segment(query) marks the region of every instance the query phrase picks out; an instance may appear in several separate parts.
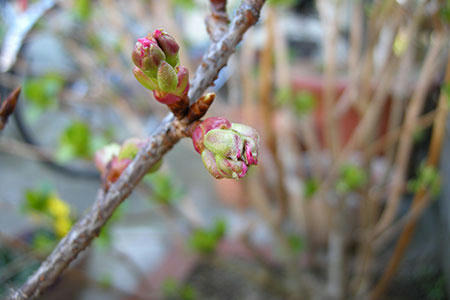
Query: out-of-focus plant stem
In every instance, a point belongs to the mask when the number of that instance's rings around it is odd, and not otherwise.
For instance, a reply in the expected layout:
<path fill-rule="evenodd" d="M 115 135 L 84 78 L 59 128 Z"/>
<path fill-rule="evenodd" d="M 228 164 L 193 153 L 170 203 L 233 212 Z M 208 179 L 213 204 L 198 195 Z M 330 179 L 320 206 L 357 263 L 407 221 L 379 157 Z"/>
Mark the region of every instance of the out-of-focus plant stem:
<path fill-rule="evenodd" d="M 259 94 L 260 97 L 261 111 L 263 122 L 263 131 L 265 135 L 265 142 L 272 156 L 276 170 L 277 197 L 279 205 L 279 218 L 278 222 L 281 222 L 287 214 L 288 210 L 287 194 L 285 186 L 284 173 L 284 169 L 278 152 L 276 135 L 273 126 L 273 105 L 272 101 L 273 93 L 273 61 L 272 61 L 274 49 L 273 45 L 274 41 L 274 27 L 275 9 L 268 5 L 266 23 L 266 41 L 261 56 L 261 62 Z"/>
<path fill-rule="evenodd" d="M 395 274 L 403 256 L 412 238 L 419 217 L 423 209 L 416 209 L 426 205 L 430 197 L 426 197 L 428 192 L 425 188 L 421 188 L 415 195 L 409 212 L 417 210 L 417 213 L 412 214 L 410 218 L 407 222 L 398 240 L 392 256 L 381 278 L 378 282 L 371 294 L 371 300 L 381 299 L 389 283 Z M 438 105 L 436 119 L 435 117 L 427 161 L 428 166 L 436 167 L 439 162 L 441 154 L 443 140 L 445 136 L 445 128 L 448 111 L 448 101 L 444 92 L 441 92 Z M 447 58 L 447 63 L 445 79 L 445 83 L 450 83 L 450 58 Z M 440 34 L 445 36 L 445 32 Z"/>
<path fill-rule="evenodd" d="M 375 228 L 375 232 L 380 232 L 390 225 L 396 215 L 399 204 L 401 194 L 404 188 L 405 174 L 412 148 L 413 142 L 414 126 L 421 111 L 436 68 L 438 66 L 440 54 L 442 49 L 446 43 L 447 39 L 445 32 L 438 32 L 435 36 L 431 36 L 430 48 L 428 50 L 414 94 L 408 105 L 406 112 L 405 120 L 403 124 L 403 131 L 400 137 L 399 146 L 396 156 L 395 165 L 393 176 L 393 182 L 385 208 L 381 217 Z"/>

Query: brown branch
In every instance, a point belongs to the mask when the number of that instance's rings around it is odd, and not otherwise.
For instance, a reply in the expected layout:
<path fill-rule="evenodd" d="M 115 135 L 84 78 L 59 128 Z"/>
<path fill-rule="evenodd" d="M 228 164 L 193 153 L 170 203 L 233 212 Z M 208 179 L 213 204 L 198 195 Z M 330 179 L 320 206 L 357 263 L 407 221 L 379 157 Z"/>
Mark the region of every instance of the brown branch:
<path fill-rule="evenodd" d="M 395 274 L 407 248 L 413 236 L 418 218 L 419 220 L 421 209 L 418 214 L 412 214 L 412 218 L 408 220 L 399 238 L 395 247 L 394 252 L 381 278 L 375 287 L 371 296 L 372 300 L 381 299 L 392 278 Z M 438 105 L 436 117 L 434 123 L 427 161 L 427 165 L 430 166 L 436 167 L 439 161 L 441 154 L 442 145 L 445 135 L 446 128 L 445 127 L 448 111 L 448 106 L 446 97 L 442 91 L 441 93 Z M 418 207 L 426 206 L 427 198 L 427 190 L 423 188 L 416 193 L 410 208 L 411 212 L 418 210 Z M 450 58 L 447 61 L 445 80 L 446 83 L 450 82 Z"/>
<path fill-rule="evenodd" d="M 226 11 L 226 7 L 227 1 L 225 0 L 210 0 L 210 4 L 211 14 L 207 16 L 205 20 L 206 26 L 207 31 L 211 39 L 216 43 L 226 32 L 228 27 L 229 21 Z"/>
<path fill-rule="evenodd" d="M 0 130 L 2 130 L 6 124 L 10 115 L 14 112 L 16 105 L 21 89 L 21 87 L 18 87 L 7 97 L 0 107 Z"/>
<path fill-rule="evenodd" d="M 159 161 L 165 153 L 169 151 L 182 137 L 186 136 L 186 130 L 190 125 L 187 119 L 177 120 L 170 113 L 162 122 L 158 128 L 150 137 L 147 143 L 116 182 L 112 184 L 107 192 L 99 190 L 96 200 L 88 212 L 80 218 L 67 235 L 60 242 L 35 273 L 31 275 L 23 286 L 18 290 L 13 292 L 8 299 L 30 299 L 36 297 L 55 281 L 67 267 L 91 242 L 99 233 L 101 229 L 119 205 L 130 195 L 134 188 L 153 165 Z M 246 30 L 258 20 L 260 11 L 265 1 L 261 0 L 244 0 L 241 5 L 228 31 L 217 43 L 213 43 L 204 56 L 203 61 L 197 70 L 196 75 L 191 83 L 190 99 L 198 99 L 214 81 L 221 68 L 226 65 L 228 59 L 234 51 Z"/>

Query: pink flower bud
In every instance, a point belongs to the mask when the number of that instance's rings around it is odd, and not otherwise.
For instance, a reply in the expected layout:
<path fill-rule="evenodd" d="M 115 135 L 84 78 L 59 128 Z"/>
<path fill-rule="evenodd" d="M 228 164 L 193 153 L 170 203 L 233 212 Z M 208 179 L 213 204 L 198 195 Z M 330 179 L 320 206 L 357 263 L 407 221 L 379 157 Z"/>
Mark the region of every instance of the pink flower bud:
<path fill-rule="evenodd" d="M 130 138 L 125 141 L 122 145 L 122 146 L 118 155 L 118 159 L 134 159 L 134 158 L 142 147 L 145 145 L 145 141 L 137 138 Z"/>
<path fill-rule="evenodd" d="M 231 124 L 228 120 L 218 117 L 206 119 L 196 127 L 192 135 L 194 147 L 197 152 L 201 153 L 203 162 L 208 171 L 216 178 L 228 178 L 239 179 L 246 175 L 249 166 L 253 164 L 257 164 L 259 136 L 254 128 L 241 124 Z"/>
<path fill-rule="evenodd" d="M 142 38 L 138 40 L 132 53 L 132 59 L 134 64 L 151 78 L 155 77 L 159 66 L 161 62 L 165 60 L 165 55 L 163 51 L 159 47 L 155 40 L 146 38 Z"/>
<path fill-rule="evenodd" d="M 145 74 L 142 70 L 137 67 L 134 67 L 133 69 L 133 73 L 138 81 L 140 83 L 145 87 L 148 89 L 153 90 L 157 89 L 158 87 L 157 83 Z"/>
<path fill-rule="evenodd" d="M 178 53 L 179 49 L 179 46 L 173 37 L 161 30 L 155 30 L 152 35 L 152 36 L 157 42 L 159 46 L 164 52 L 166 56 L 166 60 L 172 67 L 176 67 L 179 63 L 179 57 Z"/>
<path fill-rule="evenodd" d="M 237 123 L 233 123 L 231 129 L 236 132 L 239 133 L 244 140 L 244 159 L 249 166 L 253 164 L 257 165 L 258 161 L 257 159 L 259 147 L 259 136 L 256 130 L 249 126 L 242 124 Z"/>
<path fill-rule="evenodd" d="M 181 97 L 183 96 L 187 96 L 189 89 L 189 73 L 187 69 L 183 66 L 180 66 L 176 68 L 177 72 L 177 86 L 175 92 L 175 94 Z"/>
<path fill-rule="evenodd" d="M 201 122 L 194 130 L 192 136 L 193 144 L 196 151 L 201 154 L 204 148 L 203 141 L 205 136 L 210 130 L 219 128 L 226 129 L 231 127 L 231 123 L 227 119 L 220 117 L 210 117 Z"/>
<path fill-rule="evenodd" d="M 240 159 L 243 151 L 243 141 L 240 136 L 240 135 L 228 129 L 213 129 L 208 132 L 205 136 L 203 142 L 204 146 L 215 154 L 235 160 Z"/>
<path fill-rule="evenodd" d="M 112 158 L 118 155 L 120 151 L 120 145 L 114 143 L 106 146 L 97 151 L 96 152 L 94 158 L 95 164 L 100 173 L 105 173 L 107 164 L 112 160 Z"/>
<path fill-rule="evenodd" d="M 171 65 L 164 61 L 160 64 L 157 74 L 157 80 L 159 89 L 158 90 L 165 93 L 172 93 L 174 92 L 176 88 L 178 83 L 177 74 L 175 70 Z"/>
<path fill-rule="evenodd" d="M 211 175 L 218 179 L 224 178 L 222 174 L 217 167 L 215 156 L 212 152 L 206 149 L 201 153 L 202 162 L 203 160 L 204 165 Z"/>

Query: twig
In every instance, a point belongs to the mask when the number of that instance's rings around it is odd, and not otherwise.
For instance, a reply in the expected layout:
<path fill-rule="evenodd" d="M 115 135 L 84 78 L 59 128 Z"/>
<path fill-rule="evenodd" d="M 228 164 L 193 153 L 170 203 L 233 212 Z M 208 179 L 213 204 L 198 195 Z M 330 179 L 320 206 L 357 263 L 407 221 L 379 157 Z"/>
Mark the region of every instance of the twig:
<path fill-rule="evenodd" d="M 13 292 L 8 299 L 28 299 L 36 297 L 56 280 L 67 267 L 77 256 L 83 250 L 90 244 L 94 237 L 98 236 L 100 230 L 120 204 L 130 195 L 134 188 L 153 165 L 157 163 L 165 153 L 169 151 L 182 137 L 186 136 L 186 131 L 190 123 L 185 119 L 180 121 L 175 119 L 170 113 L 150 137 L 146 145 L 141 150 L 116 182 L 112 184 L 107 192 L 100 189 L 96 200 L 88 212 L 80 218 L 67 235 L 60 242 L 35 273 L 29 277 L 25 284 L 18 290 Z M 226 65 L 228 59 L 234 51 L 237 44 L 249 27 L 255 24 L 259 17 L 260 12 L 265 0 L 244 0 L 241 5 L 228 31 L 218 42 L 211 45 L 205 55 L 202 62 L 197 70 L 196 75 L 191 83 L 191 88 L 189 93 L 190 99 L 198 99 L 213 82 L 221 68 Z"/>
<path fill-rule="evenodd" d="M 374 289 L 370 299 L 376 300 L 381 298 L 387 288 L 390 281 L 395 274 L 403 256 L 412 238 L 420 213 L 412 214 L 411 220 L 410 218 L 398 240 L 392 256 L 381 278 Z M 445 127 L 448 111 L 448 106 L 445 93 L 441 92 L 438 105 L 437 114 L 434 123 L 431 141 L 426 165 L 435 167 L 438 163 L 441 155 L 442 144 L 445 136 Z M 423 206 L 423 204 L 427 202 L 427 192 L 426 188 L 421 188 L 415 195 L 410 210 L 415 211 L 419 207 Z M 446 83 L 450 82 L 450 58 L 448 58 L 447 63 L 445 79 Z"/>
<path fill-rule="evenodd" d="M 395 217 L 398 209 L 400 196 L 402 192 L 405 180 L 404 176 L 408 164 L 412 146 L 412 139 L 413 135 L 412 126 L 416 121 L 422 109 L 431 80 L 437 66 L 439 55 L 442 48 L 445 44 L 446 38 L 445 33 L 438 33 L 435 40 L 431 40 L 431 45 L 426 56 L 422 71 L 419 78 L 417 88 L 411 101 L 408 106 L 404 123 L 404 130 L 401 136 L 396 157 L 392 188 L 388 198 L 386 207 L 376 227 L 376 232 L 382 231 L 385 227 L 389 226 Z"/>
<path fill-rule="evenodd" d="M 227 0 L 209 0 L 210 4 L 211 14 L 207 16 L 205 22 L 207 31 L 212 41 L 216 42 L 220 39 L 227 30 L 228 25 L 230 21 L 229 20 L 226 12 L 226 8 Z"/>
<path fill-rule="evenodd" d="M 0 131 L 3 130 L 3 129 L 7 122 L 10 115 L 14 112 L 19 95 L 21 91 L 21 87 L 18 87 L 7 97 L 1 105 L 0 108 Z"/>
<path fill-rule="evenodd" d="M 273 126 L 273 105 L 272 101 L 273 83 L 273 62 L 274 22 L 275 12 L 273 7 L 269 7 L 266 22 L 266 41 L 261 56 L 261 66 L 259 88 L 259 95 L 261 103 L 261 115 L 263 122 L 266 144 L 269 150 L 276 168 L 277 176 L 277 183 L 276 181 L 277 190 L 276 194 L 279 202 L 279 222 L 284 219 L 288 212 L 287 192 L 285 187 L 284 170 L 278 151 L 276 135 Z"/>

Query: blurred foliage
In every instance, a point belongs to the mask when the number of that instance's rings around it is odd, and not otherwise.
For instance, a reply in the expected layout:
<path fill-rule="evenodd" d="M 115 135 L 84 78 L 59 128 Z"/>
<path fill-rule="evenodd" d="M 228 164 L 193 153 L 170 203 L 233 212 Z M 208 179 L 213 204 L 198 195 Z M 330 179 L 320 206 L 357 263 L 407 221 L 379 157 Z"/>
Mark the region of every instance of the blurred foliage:
<path fill-rule="evenodd" d="M 166 174 L 162 172 L 155 173 L 149 174 L 144 177 L 144 181 L 150 185 L 152 189 L 151 200 L 152 200 L 160 204 L 173 204 L 177 200 L 182 197 L 184 193 L 182 189 L 173 184 L 173 180 L 170 175 Z M 161 164 L 162 161 L 153 167 L 155 168 L 159 168 L 158 164 Z"/>
<path fill-rule="evenodd" d="M 199 253 L 206 255 L 214 253 L 216 249 L 218 244 L 224 236 L 226 232 L 227 228 L 226 222 L 222 219 L 218 219 L 214 224 L 213 228 L 209 229 L 202 229 L 202 228 L 194 230 L 194 231 L 189 240 L 189 242 L 192 248 Z"/>
<path fill-rule="evenodd" d="M 22 210 L 30 215 L 35 219 L 40 220 L 45 225 L 50 225 L 52 234 L 59 238 L 65 236 L 72 226 L 71 209 L 69 205 L 61 199 L 51 187 L 47 185 L 41 185 L 43 186 L 33 189 L 26 189 L 24 196 L 24 200 L 22 204 Z"/>
<path fill-rule="evenodd" d="M 365 171 L 360 167 L 354 164 L 347 164 L 342 166 L 340 170 L 340 174 L 336 184 L 336 189 L 338 193 L 343 194 L 353 191 L 361 187 L 366 184 L 367 180 L 367 175 Z"/>
<path fill-rule="evenodd" d="M 81 21 L 87 21 L 91 15 L 92 10 L 91 6 L 92 2 L 91 0 L 75 0 L 74 3 L 73 11 L 74 11 L 76 17 Z"/>
<path fill-rule="evenodd" d="M 450 23 L 450 1 L 448 0 L 444 0 L 445 5 L 441 8 L 440 13 L 441 16 L 444 22 L 449 23 Z"/>
<path fill-rule="evenodd" d="M 57 153 L 57 159 L 60 161 L 67 161 L 74 158 L 81 158 L 88 159 L 92 156 L 94 151 L 92 142 L 92 133 L 90 129 L 88 124 L 80 121 L 73 121 L 69 126 L 65 128 L 60 137 L 60 142 L 59 147 Z"/>
<path fill-rule="evenodd" d="M 303 251 L 305 247 L 305 243 L 304 239 L 300 236 L 296 235 L 289 235 L 288 238 L 288 243 L 291 250 L 294 254 L 298 254 L 302 252 Z"/>
<path fill-rule="evenodd" d="M 196 4 L 194 0 L 172 0 L 172 2 L 174 5 L 183 9 L 192 9 L 196 7 Z"/>
<path fill-rule="evenodd" d="M 436 195 L 440 192 L 441 184 L 441 179 L 438 171 L 435 167 L 422 163 L 419 168 L 417 172 L 417 177 L 408 181 L 407 187 L 409 192 L 416 193 L 422 189 L 430 191 L 432 195 Z"/>
<path fill-rule="evenodd" d="M 314 196 L 317 191 L 319 187 L 319 182 L 317 179 L 313 178 L 310 178 L 306 180 L 304 186 L 304 197 L 308 199 Z"/>
<path fill-rule="evenodd" d="M 297 116 L 301 117 L 308 114 L 312 112 L 316 106 L 316 100 L 314 96 L 310 91 L 304 90 L 296 92 L 291 89 L 281 89 L 277 91 L 276 99 L 278 104 L 283 106 L 288 105 L 293 109 Z"/>
<path fill-rule="evenodd" d="M 105 274 L 102 274 L 99 280 L 99 284 L 104 288 L 111 288 L 113 283 L 113 279 L 111 274 L 107 273 L 103 273 Z"/>
<path fill-rule="evenodd" d="M 291 6 L 295 4 L 296 4 L 297 1 L 295 0 L 268 0 L 268 2 L 270 5 L 283 6 Z"/>
<path fill-rule="evenodd" d="M 166 299 L 188 300 L 192 300 L 197 299 L 195 290 L 192 286 L 188 284 L 182 283 L 172 278 L 168 278 L 163 281 L 161 288 L 165 300 Z"/>
<path fill-rule="evenodd" d="M 443 92 L 447 99 L 447 104 L 450 108 L 450 83 L 444 83 L 443 88 L 442 86 L 442 91 L 440 92 Z"/>
<path fill-rule="evenodd" d="M 36 119 L 39 114 L 48 109 L 52 108 L 56 108 L 58 105 L 58 97 L 64 86 L 64 80 L 62 76 L 58 74 L 54 73 L 50 73 L 43 76 L 34 78 L 30 78 L 26 79 L 23 85 L 23 91 L 24 95 L 27 100 L 32 106 L 28 107 L 27 111 L 28 117 L 32 120 Z"/>

